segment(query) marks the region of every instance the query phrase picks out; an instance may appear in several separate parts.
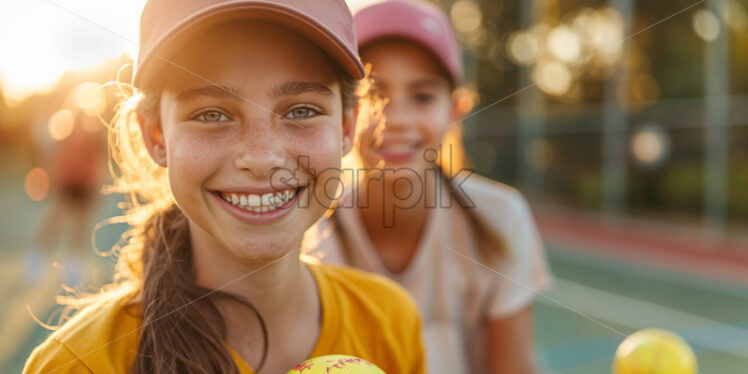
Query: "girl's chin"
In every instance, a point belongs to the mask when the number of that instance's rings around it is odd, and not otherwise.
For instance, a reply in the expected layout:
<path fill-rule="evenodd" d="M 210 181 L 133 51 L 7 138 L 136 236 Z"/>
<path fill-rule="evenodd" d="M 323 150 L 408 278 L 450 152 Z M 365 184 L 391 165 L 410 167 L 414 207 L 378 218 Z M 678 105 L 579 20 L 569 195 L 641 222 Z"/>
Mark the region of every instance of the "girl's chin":
<path fill-rule="evenodd" d="M 293 251 L 298 251 L 301 242 L 297 239 L 303 235 L 303 231 L 299 231 L 291 229 L 280 232 L 246 232 L 238 237 L 229 238 L 226 241 L 227 236 L 223 236 L 224 247 L 234 255 L 244 260 L 257 261 L 274 260 L 282 257 Z M 230 233 L 223 231 L 221 235 L 230 235 Z"/>
<path fill-rule="evenodd" d="M 383 159 L 382 168 L 388 170 L 410 170 L 414 172 L 419 175 L 422 175 L 426 169 L 433 168 L 437 168 L 438 166 L 434 164 L 427 163 L 419 154 L 418 157 L 415 157 L 407 159 Z"/>
<path fill-rule="evenodd" d="M 415 151 L 403 152 L 378 152 L 379 157 L 384 161 L 385 165 L 400 165 L 413 163 L 417 161 L 420 154 L 420 152 Z"/>
<path fill-rule="evenodd" d="M 431 167 L 436 168 L 437 166 L 433 163 L 428 162 L 426 158 L 436 154 L 435 152 L 429 153 L 429 150 L 439 149 L 435 147 L 426 147 L 420 146 L 408 151 L 398 151 L 376 150 L 372 149 L 361 152 L 360 156 L 365 168 L 408 168 L 420 173 L 420 171 Z"/>
<path fill-rule="evenodd" d="M 294 247 L 292 243 L 279 243 L 275 245 L 271 244 L 261 247 L 254 244 L 250 247 L 243 247 L 235 248 L 234 254 L 243 261 L 258 265 L 269 263 L 280 259 L 287 255 L 291 256 L 290 252 L 298 251 L 298 249 Z"/>

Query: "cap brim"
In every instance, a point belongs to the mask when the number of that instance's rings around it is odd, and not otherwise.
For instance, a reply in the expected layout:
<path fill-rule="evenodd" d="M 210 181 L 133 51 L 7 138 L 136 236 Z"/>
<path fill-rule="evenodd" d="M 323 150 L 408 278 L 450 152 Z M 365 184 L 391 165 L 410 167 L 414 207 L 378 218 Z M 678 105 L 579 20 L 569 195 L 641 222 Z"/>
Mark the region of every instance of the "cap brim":
<path fill-rule="evenodd" d="M 365 70 L 355 51 L 350 51 L 341 40 L 334 35 L 329 29 L 315 20 L 296 10 L 282 5 L 262 2 L 263 3 L 229 3 L 207 8 L 185 19 L 165 33 L 163 37 L 156 42 L 153 48 L 147 51 L 138 51 L 143 54 L 140 69 L 136 70 L 133 79 L 133 85 L 138 88 L 142 88 L 149 79 L 166 65 L 175 65 L 169 58 L 188 40 L 217 25 L 234 21 L 245 20 L 251 20 L 262 21 L 277 24 L 298 32 L 313 42 L 325 52 L 349 74 L 355 79 L 360 80 L 365 76 Z"/>

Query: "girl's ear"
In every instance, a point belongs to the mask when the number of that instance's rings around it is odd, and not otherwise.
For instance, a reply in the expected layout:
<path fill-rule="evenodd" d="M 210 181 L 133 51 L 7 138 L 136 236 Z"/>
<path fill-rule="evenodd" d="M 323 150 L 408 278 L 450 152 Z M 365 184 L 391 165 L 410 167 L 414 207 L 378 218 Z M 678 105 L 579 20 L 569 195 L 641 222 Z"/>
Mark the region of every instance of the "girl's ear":
<path fill-rule="evenodd" d="M 459 87 L 452 91 L 452 106 L 450 116 L 450 121 L 452 124 L 460 122 L 469 114 L 477 103 L 477 95 L 473 90 L 463 87 Z"/>
<path fill-rule="evenodd" d="M 463 108 L 461 108 L 459 104 L 459 100 L 453 97 L 451 110 L 450 113 L 450 124 L 460 123 L 466 113 L 464 112 Z"/>
<path fill-rule="evenodd" d="M 344 111 L 343 116 L 343 126 L 342 131 L 343 139 L 342 146 L 343 144 L 342 153 L 343 156 L 347 155 L 353 148 L 355 138 L 359 105 L 355 104 L 352 108 Z"/>
<path fill-rule="evenodd" d="M 166 159 L 167 161 L 166 148 L 163 139 L 163 133 L 160 124 L 154 119 L 138 114 L 137 118 L 141 129 L 142 136 L 149 154 L 154 161 L 161 166 L 166 167 Z"/>

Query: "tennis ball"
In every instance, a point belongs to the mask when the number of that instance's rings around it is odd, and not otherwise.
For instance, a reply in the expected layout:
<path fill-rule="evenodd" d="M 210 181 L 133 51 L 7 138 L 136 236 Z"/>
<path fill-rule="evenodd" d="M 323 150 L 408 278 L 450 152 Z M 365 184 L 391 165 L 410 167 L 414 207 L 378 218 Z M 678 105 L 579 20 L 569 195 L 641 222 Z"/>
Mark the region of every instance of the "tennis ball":
<path fill-rule="evenodd" d="M 310 359 L 298 365 L 292 370 L 287 372 L 287 374 L 378 374 L 386 374 L 382 370 L 375 365 L 363 359 L 357 357 L 345 355 L 327 355 Z"/>
<path fill-rule="evenodd" d="M 616 352 L 613 365 L 613 374 L 694 374 L 698 372 L 695 354 L 686 341 L 677 335 L 668 331 L 659 329 L 645 329 L 633 333 L 620 344 Z"/>

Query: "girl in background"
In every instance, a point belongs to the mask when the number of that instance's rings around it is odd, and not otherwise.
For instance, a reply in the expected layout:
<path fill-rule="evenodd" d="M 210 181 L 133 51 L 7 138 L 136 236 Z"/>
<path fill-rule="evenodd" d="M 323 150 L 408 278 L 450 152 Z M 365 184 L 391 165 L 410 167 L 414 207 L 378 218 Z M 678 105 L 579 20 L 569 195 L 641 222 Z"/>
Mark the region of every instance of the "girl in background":
<path fill-rule="evenodd" d="M 515 374 L 534 373 L 532 305 L 536 294 L 549 288 L 550 276 L 543 247 L 527 203 L 516 190 L 461 169 L 461 151 L 458 126 L 452 126 L 465 114 L 455 90 L 460 83 L 462 72 L 460 51 L 447 17 L 436 7 L 422 2 L 395 0 L 372 5 L 353 16 L 362 60 L 371 64 L 374 87 L 388 100 L 384 109 L 384 128 L 372 127 L 363 132 L 357 151 L 362 168 L 354 188 L 343 195 L 338 209 L 317 227 L 318 253 L 325 261 L 349 265 L 389 277 L 404 286 L 415 299 L 422 314 L 428 373 L 492 373 Z"/>
<path fill-rule="evenodd" d="M 419 319 L 415 305 L 403 290 L 387 279 L 354 270 L 304 261 L 299 258 L 302 235 L 331 205 L 321 189 L 337 175 L 314 171 L 339 170 L 341 157 L 351 149 L 355 125 L 357 80 L 363 77 L 350 14 L 343 0 L 224 1 L 216 0 L 150 0 L 142 12 L 140 53 L 133 82 L 135 95 L 121 106 L 112 128 L 110 143 L 117 176 L 113 188 L 130 198 L 126 219 L 131 226 L 120 247 L 114 282 L 99 294 L 61 300 L 78 312 L 31 354 L 24 372 L 81 373 L 284 373 L 306 359 L 330 353 L 360 356 L 390 373 L 420 373 L 424 372 Z"/>

